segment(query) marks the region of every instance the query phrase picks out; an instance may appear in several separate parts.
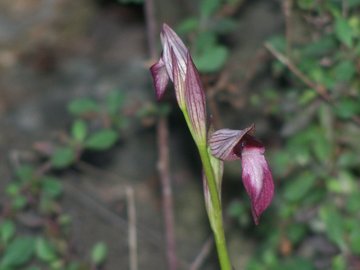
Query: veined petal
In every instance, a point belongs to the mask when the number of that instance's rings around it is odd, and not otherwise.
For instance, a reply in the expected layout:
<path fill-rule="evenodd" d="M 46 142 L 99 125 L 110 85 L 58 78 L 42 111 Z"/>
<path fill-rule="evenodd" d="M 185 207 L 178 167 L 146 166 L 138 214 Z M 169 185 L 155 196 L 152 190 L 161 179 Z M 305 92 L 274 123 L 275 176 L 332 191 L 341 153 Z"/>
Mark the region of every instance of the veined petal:
<path fill-rule="evenodd" d="M 181 72 L 180 70 L 180 66 L 177 58 L 172 48 L 170 50 L 172 58 L 173 68 L 173 73 L 172 73 L 174 88 L 175 88 L 175 92 L 179 107 L 183 110 L 184 110 L 186 105 L 185 102 L 185 77 L 183 77 Z"/>
<path fill-rule="evenodd" d="M 185 79 L 186 69 L 186 62 L 188 50 L 182 41 L 178 36 L 167 24 L 163 24 L 163 26 L 160 37 L 161 37 L 161 41 L 163 46 L 163 59 L 169 76 L 172 81 L 174 81 L 172 75 L 173 77 L 173 63 L 172 50 L 178 63 L 181 76 L 183 80 Z"/>
<path fill-rule="evenodd" d="M 165 65 L 161 57 L 160 60 L 153 65 L 152 65 L 150 69 L 152 76 L 154 85 L 156 92 L 156 96 L 158 100 L 160 100 L 164 94 L 167 85 L 169 80 L 169 76 L 166 69 Z"/>
<path fill-rule="evenodd" d="M 209 143 L 210 148 L 213 155 L 218 158 L 222 160 L 235 160 L 240 159 L 240 155 L 234 152 L 236 146 L 239 144 L 244 135 L 253 131 L 255 126 L 253 125 L 249 127 L 242 130 L 221 129 L 216 131 L 210 136 Z"/>
<path fill-rule="evenodd" d="M 199 74 L 193 62 L 189 53 L 187 55 L 187 65 L 185 81 L 185 99 L 186 107 L 191 123 L 194 134 L 197 138 L 195 138 L 197 141 L 206 145 L 207 141 L 206 136 L 206 106 L 205 95 L 200 78 Z"/>
<path fill-rule="evenodd" d="M 252 212 L 255 224 L 258 224 L 260 216 L 270 204 L 274 193 L 274 187 L 272 175 L 268 164 L 264 156 L 265 147 L 258 147 L 251 144 L 247 146 L 244 146 L 241 153 L 242 167 L 242 177 L 243 183 L 248 194 L 250 198 L 252 207 Z"/>

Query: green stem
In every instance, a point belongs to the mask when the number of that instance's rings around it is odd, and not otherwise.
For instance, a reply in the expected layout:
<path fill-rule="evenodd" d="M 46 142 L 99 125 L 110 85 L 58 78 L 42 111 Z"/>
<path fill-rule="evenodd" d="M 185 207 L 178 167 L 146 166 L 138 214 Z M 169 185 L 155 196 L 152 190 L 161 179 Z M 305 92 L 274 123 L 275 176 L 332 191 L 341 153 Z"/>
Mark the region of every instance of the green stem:
<path fill-rule="evenodd" d="M 202 162 L 203 168 L 206 178 L 207 183 L 209 190 L 213 213 L 208 213 L 208 215 L 210 222 L 214 235 L 217 251 L 221 268 L 221 270 L 231 270 L 232 268 L 230 260 L 227 249 L 225 237 L 224 232 L 222 216 L 222 210 L 221 203 L 218 190 L 214 173 L 207 148 L 206 140 L 203 142 L 199 142 L 196 140 L 192 130 L 192 126 L 188 115 L 186 110 L 182 110 L 187 124 L 197 146 L 200 156 Z"/>
<path fill-rule="evenodd" d="M 223 270 L 231 270 L 232 268 L 230 260 L 227 249 L 223 225 L 221 204 L 217 189 L 216 182 L 206 147 L 198 147 L 200 155 L 207 181 L 214 213 L 211 216 L 209 213 L 209 219 L 212 224 L 212 228 L 214 235 L 221 268 Z"/>

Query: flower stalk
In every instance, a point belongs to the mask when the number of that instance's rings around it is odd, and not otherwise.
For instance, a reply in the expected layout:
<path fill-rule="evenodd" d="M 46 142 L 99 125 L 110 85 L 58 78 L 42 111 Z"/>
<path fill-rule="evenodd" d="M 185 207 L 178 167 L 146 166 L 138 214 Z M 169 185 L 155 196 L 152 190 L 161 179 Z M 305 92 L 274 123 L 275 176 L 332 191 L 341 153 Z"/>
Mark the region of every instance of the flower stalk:
<path fill-rule="evenodd" d="M 210 161 L 209 154 L 206 147 L 198 147 L 199 152 L 202 163 L 205 176 L 207 181 L 206 183 L 209 191 L 210 197 L 210 201 L 212 210 L 210 212 L 208 209 L 208 215 L 215 240 L 218 255 L 220 264 L 222 270 L 231 270 L 232 268 L 230 258 L 228 253 L 224 231 L 222 216 L 222 211 L 221 202 L 219 194 L 213 169 Z"/>
<path fill-rule="evenodd" d="M 265 149 L 263 145 L 253 137 L 254 129 L 253 125 L 243 130 L 222 129 L 214 132 L 208 132 L 206 125 L 207 121 L 206 108 L 206 100 L 200 77 L 189 52 L 182 41 L 170 27 L 164 24 L 161 34 L 161 39 L 163 47 L 162 57 L 150 68 L 153 79 L 157 98 L 161 100 L 169 80 L 173 82 L 178 105 L 182 112 L 188 127 L 197 147 L 203 167 L 203 179 L 205 204 L 211 227 L 214 234 L 221 270 L 232 270 L 231 263 L 227 249 L 223 225 L 221 198 L 221 186 L 223 170 L 223 161 L 241 159 L 242 163 L 242 177 L 245 188 L 251 200 L 252 212 L 255 224 L 259 224 L 259 219 L 262 213 L 269 205 L 272 199 L 274 190 L 272 175 L 264 155 Z"/>
<path fill-rule="evenodd" d="M 216 178 L 210 159 L 211 157 L 206 144 L 196 143 L 196 140 L 194 138 L 199 153 L 203 168 L 203 172 L 205 177 L 204 189 L 208 189 L 209 199 L 206 205 L 209 220 L 211 228 L 213 232 L 218 256 L 220 265 L 222 270 L 231 270 L 232 268 L 230 259 L 227 248 L 225 235 L 224 231 L 222 209 L 221 204 L 220 191 L 217 184 Z M 191 133 L 194 139 L 193 131 L 191 124 L 187 111 L 183 110 L 184 117 Z M 206 190 L 204 190 L 205 196 L 206 198 Z"/>

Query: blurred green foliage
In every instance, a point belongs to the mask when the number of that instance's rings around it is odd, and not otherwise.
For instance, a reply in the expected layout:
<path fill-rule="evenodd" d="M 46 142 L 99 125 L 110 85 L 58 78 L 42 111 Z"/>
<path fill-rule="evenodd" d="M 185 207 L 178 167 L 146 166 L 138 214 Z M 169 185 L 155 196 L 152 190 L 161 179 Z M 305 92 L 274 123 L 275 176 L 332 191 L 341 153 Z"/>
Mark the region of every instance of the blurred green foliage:
<path fill-rule="evenodd" d="M 326 102 L 318 93 L 319 89 L 315 89 L 292 71 L 280 61 L 272 60 L 271 69 L 274 80 L 282 81 L 277 89 L 264 89 L 260 93 L 254 93 L 248 100 L 259 107 L 268 108 L 269 118 L 281 123 L 279 135 L 280 144 L 267 152 L 273 170 L 276 187 L 276 196 L 270 209 L 266 211 L 258 227 L 251 230 L 252 238 L 257 239 L 256 249 L 247 263 L 246 270 L 300 270 L 323 269 L 341 270 L 358 269 L 360 262 L 360 54 L 360 0 L 329 0 L 325 1 L 307 0 L 294 0 L 291 9 L 292 15 L 302 19 L 294 21 L 306 30 L 306 34 L 299 37 L 296 32 L 289 31 L 290 35 L 275 35 L 268 40 L 269 44 L 288 59 L 315 85 L 326 91 L 330 99 Z M 66 229 L 72 221 L 60 210 L 59 201 L 63 193 L 62 182 L 52 172 L 75 166 L 85 151 L 105 151 L 115 146 L 129 121 L 122 113 L 125 97 L 122 91 L 114 90 L 101 101 L 88 97 L 74 100 L 69 103 L 68 112 L 73 118 L 69 130 L 61 140 L 44 144 L 37 150 L 50 168 L 45 174 L 40 174 L 36 165 L 22 165 L 16 169 L 14 180 L 5 188 L 9 204 L 0 222 L 0 270 L 21 269 L 57 269 L 74 270 L 100 267 L 106 259 L 107 247 L 103 242 L 96 243 L 90 251 L 90 262 L 69 261 Z M 177 31 L 191 40 L 194 59 L 200 71 L 204 73 L 219 72 L 225 65 L 231 50 L 223 41 L 222 37 L 234 31 L 237 21 L 229 16 L 222 15 L 223 8 L 239 5 L 243 0 L 200 0 L 197 12 L 180 23 Z M 238 231 L 247 231 L 253 226 L 248 205 L 241 200 L 229 203 L 228 213 L 236 222 Z M 16 217 L 31 210 L 42 220 L 28 236 L 24 232 L 24 224 L 20 224 Z M 151 105 L 142 107 L 137 113 L 140 118 L 167 114 L 170 108 L 166 106 L 155 106 Z M 59 226 L 60 232 L 56 235 L 50 234 L 45 221 L 50 220 Z M 142 3 L 142 0 L 118 0 L 123 3 Z"/>
<path fill-rule="evenodd" d="M 16 270 L 20 269 L 33 270 L 47 269 L 52 270 L 71 270 L 102 269 L 107 257 L 107 245 L 103 242 L 96 243 L 89 251 L 89 261 L 81 261 L 74 258 L 68 236 L 71 220 L 69 216 L 63 212 L 60 206 L 64 188 L 61 179 L 57 177 L 56 173 L 75 167 L 83 160 L 83 154 L 89 151 L 94 152 L 105 151 L 114 147 L 129 124 L 129 117 L 124 114 L 125 95 L 121 90 L 113 89 L 102 99 L 96 99 L 87 97 L 71 100 L 67 108 L 72 120 L 68 131 L 64 131 L 58 140 L 38 142 L 34 147 L 37 152 L 37 159 L 32 162 L 24 162 L 20 165 L 15 166 L 14 178 L 6 187 L 7 201 L 0 220 L 0 270 Z M 168 113 L 169 106 L 155 106 L 149 103 L 133 113 L 141 120 L 147 117 L 157 117 Z M 31 219 L 28 223 L 20 220 L 18 216 L 27 216 Z M 28 234 L 23 233 L 25 227 Z"/>
<path fill-rule="evenodd" d="M 274 78 L 282 82 L 278 90 L 264 89 L 262 98 L 256 98 L 257 105 L 265 107 L 271 105 L 270 116 L 281 124 L 282 146 L 268 152 L 273 170 L 276 187 L 276 198 L 271 208 L 266 212 L 256 233 L 262 238 L 258 243 L 256 255 L 250 259 L 246 269 L 250 270 L 263 269 L 297 269 L 301 270 L 316 269 L 331 269 L 336 270 L 359 269 L 360 265 L 360 192 L 360 64 L 360 0 L 349 1 L 331 0 L 326 1 L 304 0 L 293 1 L 291 15 L 302 19 L 292 21 L 291 27 L 301 26 L 306 31 L 306 35 L 300 36 L 290 30 L 288 34 L 274 36 L 268 41 L 275 50 L 286 58 L 319 89 L 314 89 L 301 77 L 294 73 L 281 61 L 273 60 L 272 67 Z M 240 206 L 243 202 L 234 202 L 229 209 L 229 214 L 239 220 L 238 225 L 244 228 L 251 225 L 251 220 L 245 223 L 241 216 L 244 211 Z M 318 94 L 320 87 L 328 94 L 329 100 L 325 100 Z"/>
<path fill-rule="evenodd" d="M 74 117 L 69 132 L 65 133 L 62 140 L 54 142 L 41 142 L 36 148 L 40 155 L 43 165 L 33 164 L 24 164 L 16 168 L 15 178 L 6 188 L 9 204 L 5 210 L 0 225 L 0 270 L 6 270 L 27 269 L 75 270 L 86 269 L 96 269 L 103 264 L 107 256 L 107 246 L 103 243 L 97 243 L 91 251 L 91 262 L 80 262 L 69 259 L 71 250 L 67 238 L 67 227 L 71 221 L 67 215 L 61 211 L 59 203 L 63 193 L 62 181 L 53 175 L 53 170 L 63 170 L 76 165 L 81 159 L 83 151 L 103 151 L 113 147 L 119 138 L 119 134 L 127 125 L 127 119 L 122 114 L 124 95 L 120 90 L 112 90 L 104 99 L 99 101 L 94 99 L 84 98 L 72 100 L 68 106 L 68 111 Z M 18 221 L 18 216 L 30 214 L 37 224 L 24 224 Z M 22 234 L 18 228 L 24 228 L 25 225 L 30 231 L 29 235 Z M 31 230 L 34 225 L 37 230 Z"/>
<path fill-rule="evenodd" d="M 215 72 L 220 70 L 224 66 L 229 55 L 229 48 L 221 42 L 221 37 L 235 30 L 236 25 L 236 21 L 230 17 L 225 15 L 222 15 L 221 12 L 225 7 L 229 9 L 243 2 L 243 0 L 202 0 L 198 2 L 199 4 L 199 8 L 196 14 L 183 20 L 177 28 L 177 33 L 188 36 L 192 43 L 192 55 L 195 63 L 200 72 L 205 73 Z"/>

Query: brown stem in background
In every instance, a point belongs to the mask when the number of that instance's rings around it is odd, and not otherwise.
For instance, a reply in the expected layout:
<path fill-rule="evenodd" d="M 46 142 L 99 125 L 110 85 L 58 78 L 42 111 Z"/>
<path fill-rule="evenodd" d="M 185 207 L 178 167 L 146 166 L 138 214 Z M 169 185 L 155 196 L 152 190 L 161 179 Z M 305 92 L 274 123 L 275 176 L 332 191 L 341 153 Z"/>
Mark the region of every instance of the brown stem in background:
<path fill-rule="evenodd" d="M 326 102 L 331 106 L 335 106 L 335 102 L 334 101 L 329 94 L 329 93 L 325 86 L 312 81 L 312 80 L 303 73 L 292 61 L 280 52 L 275 49 L 271 44 L 265 42 L 265 46 L 272 55 L 279 61 L 283 64 L 296 76 L 306 85 L 311 88 Z M 360 126 L 360 117 L 358 116 L 352 116 L 351 119 L 352 122 Z"/>
<path fill-rule="evenodd" d="M 163 203 L 162 203 L 164 219 L 166 234 L 166 246 L 168 265 L 168 269 L 172 270 L 176 270 L 177 268 L 176 245 L 175 241 L 174 224 L 173 201 L 171 183 L 169 167 L 169 160 L 168 137 L 167 118 L 161 117 L 158 122 L 157 128 L 158 140 L 158 146 L 159 154 L 158 167 L 162 188 Z"/>
<path fill-rule="evenodd" d="M 285 18 L 285 27 L 286 45 L 286 52 L 287 56 L 290 56 L 292 44 L 292 37 L 291 32 L 292 34 L 291 23 L 291 16 L 293 1 L 291 0 L 283 0 L 283 11 Z"/>
<path fill-rule="evenodd" d="M 176 270 L 177 266 L 176 245 L 174 229 L 173 199 L 172 194 L 169 164 L 169 152 L 168 129 L 167 118 L 164 116 L 160 116 L 157 125 L 157 138 L 159 158 L 158 159 L 158 168 L 162 189 L 162 203 L 166 237 L 166 251 L 169 270 Z M 153 0 L 145 0 L 145 12 L 147 28 L 148 45 L 151 59 L 156 59 L 157 54 L 156 45 L 156 24 L 154 10 L 154 4 Z"/>
<path fill-rule="evenodd" d="M 267 43 L 266 42 L 265 46 L 274 57 L 283 64 L 288 67 L 289 70 L 295 75 L 304 83 L 309 87 L 315 90 L 319 96 L 327 102 L 331 103 L 331 99 L 325 87 L 312 81 L 288 58 L 280 52 L 275 49 L 271 44 Z"/>
<path fill-rule="evenodd" d="M 193 262 L 190 266 L 190 270 L 196 270 L 200 269 L 201 265 L 202 265 L 209 255 L 213 247 L 214 242 L 212 237 L 209 237 L 203 245 L 200 252 L 197 256 Z"/>
<path fill-rule="evenodd" d="M 130 249 L 129 256 L 129 260 L 130 270 L 138 270 L 137 244 L 137 239 L 136 218 L 136 209 L 135 204 L 134 191 L 132 187 L 128 186 L 126 189 L 127 206 L 128 224 L 128 233 L 129 251 Z"/>

